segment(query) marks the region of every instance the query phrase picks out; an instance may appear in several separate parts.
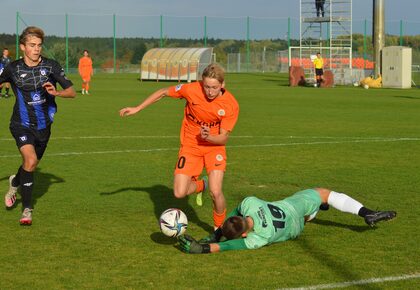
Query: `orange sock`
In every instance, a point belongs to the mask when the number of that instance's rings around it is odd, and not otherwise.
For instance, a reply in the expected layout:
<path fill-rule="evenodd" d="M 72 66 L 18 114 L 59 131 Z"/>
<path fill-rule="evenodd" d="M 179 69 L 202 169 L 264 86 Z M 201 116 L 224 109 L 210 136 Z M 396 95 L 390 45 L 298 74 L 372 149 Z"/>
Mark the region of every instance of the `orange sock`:
<path fill-rule="evenodd" d="M 204 180 L 196 180 L 198 181 L 194 181 L 196 185 L 196 189 L 195 192 L 198 193 L 203 191 L 204 189 Z"/>
<path fill-rule="evenodd" d="M 223 223 L 226 217 L 226 209 L 221 213 L 220 214 L 218 213 L 213 209 L 213 216 L 214 224 L 215 228 L 216 228 L 220 227 Z"/>

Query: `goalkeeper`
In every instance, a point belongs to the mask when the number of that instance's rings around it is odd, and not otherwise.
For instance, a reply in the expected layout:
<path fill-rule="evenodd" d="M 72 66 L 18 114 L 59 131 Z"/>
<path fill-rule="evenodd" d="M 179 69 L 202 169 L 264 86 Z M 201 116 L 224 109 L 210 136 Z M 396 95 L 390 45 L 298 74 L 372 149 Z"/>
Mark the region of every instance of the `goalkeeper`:
<path fill-rule="evenodd" d="M 373 226 L 380 221 L 393 219 L 396 215 L 396 211 L 374 211 L 365 207 L 359 202 L 345 194 L 336 192 L 323 188 L 317 188 L 300 191 L 289 197 L 279 201 L 269 202 L 253 197 L 246 197 L 229 215 L 222 225 L 211 235 L 199 241 L 194 240 L 191 236 L 183 235 L 179 237 L 180 248 L 187 253 L 212 253 L 230 250 L 255 249 L 274 243 L 296 238 L 303 230 L 305 222 L 312 220 L 320 209 L 326 210 L 330 205 L 340 211 L 354 214 L 362 217 L 369 226 Z"/>

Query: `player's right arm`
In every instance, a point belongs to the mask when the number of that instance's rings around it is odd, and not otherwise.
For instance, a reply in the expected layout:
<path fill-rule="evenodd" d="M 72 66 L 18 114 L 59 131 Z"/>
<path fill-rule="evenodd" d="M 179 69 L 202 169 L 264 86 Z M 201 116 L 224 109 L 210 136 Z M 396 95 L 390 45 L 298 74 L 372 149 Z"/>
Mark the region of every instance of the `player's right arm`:
<path fill-rule="evenodd" d="M 216 243 L 202 244 L 198 243 L 194 238 L 188 235 L 182 235 L 177 238 L 180 244 L 181 250 L 187 253 L 192 254 L 202 254 L 213 253 L 230 250 L 239 250 L 248 249 L 248 248 L 243 238 L 239 239 L 232 240 L 228 240 L 223 242 Z"/>
<path fill-rule="evenodd" d="M 158 90 L 152 94 L 136 107 L 127 107 L 120 110 L 119 113 L 121 117 L 128 116 L 135 114 L 144 109 L 150 105 L 160 100 L 164 97 L 168 95 L 168 92 L 169 88 L 163 88 Z"/>

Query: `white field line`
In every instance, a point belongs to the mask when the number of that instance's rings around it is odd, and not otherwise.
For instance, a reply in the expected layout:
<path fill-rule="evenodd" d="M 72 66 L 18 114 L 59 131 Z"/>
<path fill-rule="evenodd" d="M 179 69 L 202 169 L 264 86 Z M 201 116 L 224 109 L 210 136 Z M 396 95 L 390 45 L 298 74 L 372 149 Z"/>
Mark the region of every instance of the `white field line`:
<path fill-rule="evenodd" d="M 257 136 L 245 135 L 239 136 L 233 135 L 228 138 L 240 139 L 242 138 L 246 139 L 259 138 L 267 138 L 290 139 L 350 139 L 377 140 L 381 140 L 389 138 L 411 138 L 409 137 L 365 137 L 335 136 L 337 137 L 331 136 L 283 136 L 269 135 Z M 178 139 L 179 135 L 167 136 L 163 135 L 147 136 L 142 135 L 134 136 L 119 136 L 108 136 L 71 136 L 51 137 L 50 140 L 80 140 L 87 139 L 85 140 L 94 139 Z M 11 138 L 0 138 L 0 141 L 14 141 L 14 139 L 10 137 Z"/>
<path fill-rule="evenodd" d="M 413 274 L 409 274 L 398 276 L 393 276 L 378 278 L 373 278 L 361 280 L 357 280 L 337 283 L 326 284 L 322 284 L 310 286 L 305 286 L 297 288 L 283 288 L 279 290 L 309 290 L 324 289 L 343 288 L 352 286 L 357 285 L 364 285 L 376 283 L 381 283 L 391 281 L 418 279 L 420 278 L 420 273 L 415 273 Z"/>
<path fill-rule="evenodd" d="M 244 148 L 267 147 L 295 146 L 306 145 L 334 144 L 357 143 L 384 142 L 390 142 L 413 141 L 420 141 L 420 138 L 384 138 L 382 139 L 364 139 L 352 140 L 330 141 L 303 142 L 286 143 L 264 144 L 235 145 L 227 146 L 227 148 Z M 156 152 L 163 151 L 175 151 L 180 149 L 177 147 L 171 148 L 161 148 L 143 149 L 121 150 L 99 151 L 93 151 L 71 152 L 55 153 L 45 154 L 48 156 L 61 156 L 82 155 L 105 154 L 128 153 Z M 12 155 L 0 155 L 0 158 L 8 158 L 21 157 L 17 153 Z"/>

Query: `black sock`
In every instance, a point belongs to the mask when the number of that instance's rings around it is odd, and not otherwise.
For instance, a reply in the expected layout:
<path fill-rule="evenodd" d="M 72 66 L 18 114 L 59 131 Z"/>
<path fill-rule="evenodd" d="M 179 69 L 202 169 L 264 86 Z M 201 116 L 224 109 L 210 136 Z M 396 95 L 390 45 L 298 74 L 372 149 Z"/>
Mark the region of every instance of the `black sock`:
<path fill-rule="evenodd" d="M 6 96 L 9 92 L 9 88 L 6 88 L 5 90 L 6 92 Z"/>
<path fill-rule="evenodd" d="M 363 207 L 361 208 L 360 209 L 358 213 L 359 216 L 364 217 L 369 214 L 372 214 L 376 212 L 365 207 Z"/>
<path fill-rule="evenodd" d="M 23 208 L 32 208 L 32 198 L 33 180 L 34 182 L 33 176 L 33 172 L 24 171 L 23 167 L 20 171 L 20 182 L 21 188 L 22 204 Z"/>
<path fill-rule="evenodd" d="M 23 169 L 22 170 L 22 166 L 20 166 L 16 174 L 14 179 L 12 181 L 12 186 L 17 187 L 20 185 L 20 174 Z"/>

